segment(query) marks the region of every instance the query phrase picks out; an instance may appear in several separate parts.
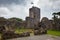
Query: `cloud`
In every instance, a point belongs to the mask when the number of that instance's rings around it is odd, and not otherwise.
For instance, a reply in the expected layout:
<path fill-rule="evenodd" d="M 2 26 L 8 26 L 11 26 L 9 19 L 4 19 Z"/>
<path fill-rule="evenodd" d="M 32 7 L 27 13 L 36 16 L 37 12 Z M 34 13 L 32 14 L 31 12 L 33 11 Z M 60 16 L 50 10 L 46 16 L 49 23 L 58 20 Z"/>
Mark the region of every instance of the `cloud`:
<path fill-rule="evenodd" d="M 7 18 L 14 17 L 18 17 L 24 19 L 25 19 L 25 18 L 27 14 L 26 10 L 25 12 L 26 8 L 25 3 L 26 5 L 25 0 L 12 0 L 14 1 L 11 0 L 7 1 L 9 0 L 2 1 L 4 0 L 0 0 L 0 16 L 6 17 Z M 7 14 L 7 15 L 6 16 L 6 14 Z"/>
<path fill-rule="evenodd" d="M 17 4 L 21 4 L 25 2 L 25 0 L 0 0 L 0 4 L 10 4 L 14 3 Z"/>
<path fill-rule="evenodd" d="M 7 15 L 5 14 L 10 13 L 8 9 L 5 7 L 0 7 L 0 16 L 3 15 Z"/>
<path fill-rule="evenodd" d="M 16 17 L 20 18 L 25 19 L 26 16 L 28 15 L 25 7 L 24 6 L 16 5 L 12 5 L 14 6 L 4 7 L 0 7 L 0 10 L 1 16 L 8 18 L 12 17 Z M 3 16 L 3 14 L 4 14 L 4 15 Z"/>
<path fill-rule="evenodd" d="M 0 13 L 3 13 L 3 12 L 8 15 L 4 15 L 3 14 L 1 16 L 6 17 L 6 18 L 10 18 L 10 17 L 18 17 L 23 19 L 25 19 L 25 17 L 29 15 L 29 9 L 31 7 L 31 2 L 33 2 L 34 0 L 32 1 L 32 0 L 29 1 L 29 0 L 26 1 L 26 0 L 23 1 L 23 0 L 19 0 L 18 4 L 17 2 L 15 2 L 14 0 L 13 1 L 11 0 L 11 1 L 8 1 L 6 0 L 4 1 L 3 0 L 2 1 L 0 0 L 1 3 L 0 8 L 2 8 L 4 11 Z M 7 9 L 7 11 L 6 10 Z M 16 3 L 17 3 L 17 4 Z M 5 9 L 5 10 L 4 9 Z M 4 11 L 5 11 L 5 12 Z"/>
<path fill-rule="evenodd" d="M 39 0 L 39 2 L 38 3 L 41 9 L 41 16 L 44 17 L 48 17 L 50 20 L 52 17 L 52 13 L 55 12 L 59 12 L 60 10 L 60 0 Z"/>
<path fill-rule="evenodd" d="M 60 0 L 50 0 L 48 1 L 55 2 Z"/>
<path fill-rule="evenodd" d="M 13 17 L 18 17 L 24 19 L 25 19 L 26 16 L 29 16 L 29 7 L 30 9 L 33 5 L 39 7 L 41 10 L 41 18 L 44 17 L 52 18 L 50 17 L 52 17 L 52 13 L 55 12 L 56 12 L 60 11 L 60 0 L 0 0 L 0 15 L 1 13 L 0 17 L 1 16 L 8 18 Z M 31 2 L 35 3 L 32 5 Z"/>

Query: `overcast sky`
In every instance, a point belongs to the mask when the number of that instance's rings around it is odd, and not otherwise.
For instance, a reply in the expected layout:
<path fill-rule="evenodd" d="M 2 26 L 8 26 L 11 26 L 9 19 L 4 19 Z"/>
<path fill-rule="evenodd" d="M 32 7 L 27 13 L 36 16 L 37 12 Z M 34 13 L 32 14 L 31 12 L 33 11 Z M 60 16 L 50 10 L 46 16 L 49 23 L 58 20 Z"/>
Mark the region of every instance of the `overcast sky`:
<path fill-rule="evenodd" d="M 31 2 L 35 3 L 34 4 L 34 6 L 39 7 L 41 10 L 41 18 L 44 17 L 46 17 L 50 19 L 52 18 L 52 13 L 55 12 L 59 12 L 60 10 L 60 0 L 0 0 L 0 16 L 3 17 L 7 18 L 16 17 L 20 18 L 25 19 L 26 16 L 29 16 L 29 8 L 33 7 L 32 6 Z"/>

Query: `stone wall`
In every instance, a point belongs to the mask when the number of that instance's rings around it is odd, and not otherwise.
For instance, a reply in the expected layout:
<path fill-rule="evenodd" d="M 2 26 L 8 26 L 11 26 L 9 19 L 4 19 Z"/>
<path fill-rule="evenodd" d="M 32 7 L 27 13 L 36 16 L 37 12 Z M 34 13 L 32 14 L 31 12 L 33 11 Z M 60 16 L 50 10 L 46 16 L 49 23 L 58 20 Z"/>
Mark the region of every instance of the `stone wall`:
<path fill-rule="evenodd" d="M 41 21 L 41 24 L 44 28 L 44 26 L 48 29 L 52 29 L 53 26 L 49 19 L 45 17 L 43 17 Z"/>
<path fill-rule="evenodd" d="M 39 21 L 40 23 L 40 9 L 36 7 L 33 6 L 33 7 L 29 9 L 29 17 L 26 17 L 26 24 L 27 26 L 25 27 L 33 28 L 37 28 L 38 26 Z"/>

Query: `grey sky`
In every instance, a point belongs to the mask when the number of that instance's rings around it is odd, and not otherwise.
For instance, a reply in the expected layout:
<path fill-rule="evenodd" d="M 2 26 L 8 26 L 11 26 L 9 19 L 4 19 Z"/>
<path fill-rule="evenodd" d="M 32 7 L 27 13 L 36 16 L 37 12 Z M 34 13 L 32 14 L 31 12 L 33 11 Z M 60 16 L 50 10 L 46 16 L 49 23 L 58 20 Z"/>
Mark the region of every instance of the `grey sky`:
<path fill-rule="evenodd" d="M 34 6 L 39 7 L 41 10 L 41 18 L 44 17 L 48 17 L 50 20 L 52 17 L 52 13 L 55 12 L 59 12 L 60 10 L 60 0 L 0 0 L 0 16 L 8 18 L 12 17 L 16 17 L 20 18 L 25 19 L 25 17 L 29 15 L 29 8 L 31 8 L 32 7 L 31 2 L 34 2 Z"/>

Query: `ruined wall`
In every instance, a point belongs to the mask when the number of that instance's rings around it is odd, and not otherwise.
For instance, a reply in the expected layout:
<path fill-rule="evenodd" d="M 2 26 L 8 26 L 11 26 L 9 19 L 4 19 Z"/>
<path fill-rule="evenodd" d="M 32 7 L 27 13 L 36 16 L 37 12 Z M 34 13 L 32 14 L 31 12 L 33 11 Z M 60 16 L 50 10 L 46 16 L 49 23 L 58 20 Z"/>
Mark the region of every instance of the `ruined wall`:
<path fill-rule="evenodd" d="M 31 27 L 33 28 L 38 27 L 38 23 L 40 22 L 40 9 L 36 7 L 33 7 L 29 9 L 29 16 L 26 20 L 28 27 L 32 28 Z"/>
<path fill-rule="evenodd" d="M 29 17 L 26 17 L 26 27 L 29 28 L 34 28 L 34 19 Z"/>
<path fill-rule="evenodd" d="M 48 29 L 52 29 L 53 26 L 49 19 L 45 17 L 43 17 L 41 21 L 42 24 L 40 24 L 44 27 Z"/>

